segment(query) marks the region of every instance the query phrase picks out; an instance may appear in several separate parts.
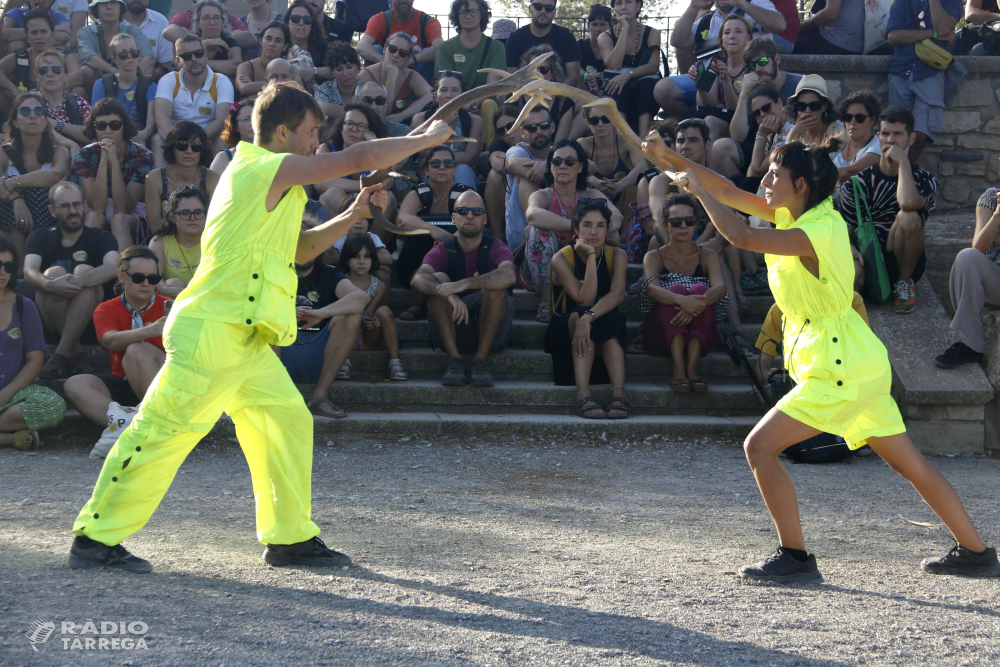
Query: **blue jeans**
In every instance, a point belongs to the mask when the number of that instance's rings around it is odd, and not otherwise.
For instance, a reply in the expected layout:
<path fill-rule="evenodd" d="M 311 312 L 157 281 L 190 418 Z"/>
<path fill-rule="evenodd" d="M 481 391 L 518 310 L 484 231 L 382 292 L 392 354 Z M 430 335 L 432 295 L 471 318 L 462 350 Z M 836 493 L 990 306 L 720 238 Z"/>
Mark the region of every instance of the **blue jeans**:
<path fill-rule="evenodd" d="M 433 79 L 435 72 L 433 63 L 417 63 L 413 70 L 420 74 L 429 84 Z M 375 50 L 384 55 L 384 47 L 379 45 L 374 45 Z"/>
<path fill-rule="evenodd" d="M 778 48 L 778 54 L 792 54 L 795 44 L 777 35 L 773 34 L 770 36 Z"/>

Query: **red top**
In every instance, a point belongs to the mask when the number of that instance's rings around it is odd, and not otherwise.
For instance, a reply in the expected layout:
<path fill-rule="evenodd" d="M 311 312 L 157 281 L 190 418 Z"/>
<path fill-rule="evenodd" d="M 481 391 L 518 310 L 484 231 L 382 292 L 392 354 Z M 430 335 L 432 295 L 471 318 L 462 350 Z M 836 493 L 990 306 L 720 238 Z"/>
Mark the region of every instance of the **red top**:
<path fill-rule="evenodd" d="M 102 340 L 104 334 L 110 331 L 132 331 L 132 318 L 126 307 L 122 304 L 120 296 L 98 305 L 94 312 L 93 318 L 98 341 Z M 158 294 L 155 297 L 155 303 L 141 316 L 145 325 L 152 324 L 165 315 L 164 303 L 172 299 Z M 122 366 L 123 351 L 114 351 L 108 350 L 111 362 L 112 374 L 120 377 L 125 378 L 125 373 Z M 145 341 L 163 350 L 162 337 L 146 338 Z"/>

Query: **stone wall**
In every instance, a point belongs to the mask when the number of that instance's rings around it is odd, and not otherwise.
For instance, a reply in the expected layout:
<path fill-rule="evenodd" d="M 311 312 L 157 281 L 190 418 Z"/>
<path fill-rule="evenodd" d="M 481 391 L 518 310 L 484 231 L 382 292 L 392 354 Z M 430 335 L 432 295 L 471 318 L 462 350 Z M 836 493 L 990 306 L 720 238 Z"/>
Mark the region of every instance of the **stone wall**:
<path fill-rule="evenodd" d="M 927 167 L 939 180 L 939 190 L 935 201 L 942 210 L 974 205 L 985 188 L 1000 184 L 1000 57 L 960 57 L 956 59 L 970 71 L 952 107 L 946 109 L 942 134 L 925 148 Z M 888 73 L 891 61 L 890 56 L 824 56 L 789 55 L 780 57 L 783 70 L 804 74 L 815 73 L 826 79 L 831 97 L 839 101 L 850 92 L 869 88 L 876 91 L 884 107 L 888 104 Z"/>

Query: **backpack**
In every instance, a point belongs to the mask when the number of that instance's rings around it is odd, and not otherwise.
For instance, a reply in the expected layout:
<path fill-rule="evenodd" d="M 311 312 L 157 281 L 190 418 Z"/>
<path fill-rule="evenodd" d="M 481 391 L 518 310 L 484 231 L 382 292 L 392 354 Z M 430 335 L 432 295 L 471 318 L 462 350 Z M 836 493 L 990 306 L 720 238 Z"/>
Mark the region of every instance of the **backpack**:
<path fill-rule="evenodd" d="M 457 282 L 466 278 L 465 271 L 465 254 L 460 247 L 457 237 L 453 237 L 444 242 L 447 253 L 448 263 L 447 274 L 451 282 Z M 489 251 L 496 238 L 483 233 L 477 256 L 477 271 L 475 275 L 484 275 L 489 272 L 488 267 Z M 513 285 L 508 290 L 508 294 L 513 294 Z"/>
<path fill-rule="evenodd" d="M 419 21 L 419 37 L 421 45 L 426 45 L 427 43 L 425 31 L 425 28 L 431 17 L 425 12 L 422 12 Z M 383 12 L 386 26 L 385 35 L 382 45 L 384 46 L 385 42 L 389 37 L 392 34 L 390 29 L 392 21 L 392 10 L 390 9 Z M 417 45 L 422 49 L 427 47 L 426 46 Z"/>
<path fill-rule="evenodd" d="M 76 96 L 68 93 L 64 93 L 64 104 L 69 122 L 69 124 L 76 125 L 83 125 L 85 120 L 80 112 Z"/>
<path fill-rule="evenodd" d="M 27 49 L 15 50 L 15 67 L 11 81 L 22 92 L 29 92 L 31 85 L 30 72 L 31 64 L 29 54 Z"/>
<path fill-rule="evenodd" d="M 149 86 L 152 82 L 152 78 L 139 74 L 137 87 L 135 93 L 135 101 L 137 105 L 137 111 L 138 119 L 137 126 L 139 130 L 144 129 L 146 125 L 148 104 L 146 98 Z M 113 74 L 107 73 L 102 76 L 102 80 L 105 92 L 105 97 L 114 99 L 118 99 L 119 87 L 117 77 Z"/>
<path fill-rule="evenodd" d="M 567 305 L 567 295 L 565 289 L 562 289 L 557 301 L 553 302 L 553 297 L 554 289 L 550 287 L 549 294 L 549 305 L 550 313 L 562 315 L 566 313 Z M 574 246 L 568 245 L 560 249 L 559 251 L 570 265 L 571 270 L 575 272 L 576 256 Z M 612 274 L 613 268 L 613 264 L 614 248 L 608 245 L 604 245 L 604 256 L 609 274 Z M 552 270 L 550 264 L 550 286 Z"/>
<path fill-rule="evenodd" d="M 212 101 L 217 103 L 218 99 L 217 80 L 219 74 L 214 71 L 211 85 L 209 91 Z M 180 72 L 177 72 L 175 78 L 175 84 L 173 92 L 173 98 L 176 98 L 180 91 L 181 87 L 180 76 Z"/>
<path fill-rule="evenodd" d="M 430 187 L 427 183 L 421 183 L 416 186 L 415 190 L 421 203 L 421 209 L 417 212 L 417 216 L 432 215 L 427 213 L 433 203 L 433 193 Z M 455 202 L 460 195 L 470 188 L 462 184 L 457 183 L 452 186 L 448 201 L 448 208 L 449 216 L 453 212 Z M 449 224 L 453 224 L 451 222 L 449 218 Z"/>
<path fill-rule="evenodd" d="M 343 19 L 354 32 L 365 32 L 368 22 L 372 16 L 385 11 L 392 6 L 388 0 L 353 0 L 345 3 L 345 11 Z"/>

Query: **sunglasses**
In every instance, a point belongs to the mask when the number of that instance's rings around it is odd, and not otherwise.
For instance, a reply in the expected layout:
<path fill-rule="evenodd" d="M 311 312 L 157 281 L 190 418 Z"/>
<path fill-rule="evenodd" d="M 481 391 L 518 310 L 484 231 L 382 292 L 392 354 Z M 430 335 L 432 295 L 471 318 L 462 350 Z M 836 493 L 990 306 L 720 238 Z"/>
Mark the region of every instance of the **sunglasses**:
<path fill-rule="evenodd" d="M 20 115 L 26 117 L 33 114 L 36 116 L 42 117 L 47 115 L 46 108 L 41 106 L 32 107 L 26 106 L 22 106 L 18 108 Z"/>
<path fill-rule="evenodd" d="M 386 48 L 390 54 L 394 54 L 399 53 L 400 57 L 405 58 L 409 57 L 411 53 L 411 50 L 402 49 L 393 45 L 387 45 Z"/>
<path fill-rule="evenodd" d="M 471 215 L 477 217 L 485 215 L 486 211 L 485 208 L 479 207 L 470 208 L 468 207 L 456 207 L 453 212 L 459 216 L 468 216 L 471 212 Z"/>
<path fill-rule="evenodd" d="M 65 214 L 73 210 L 83 210 L 85 206 L 85 202 L 81 201 L 75 201 L 75 202 L 56 204 L 54 208 Z"/>
<path fill-rule="evenodd" d="M 549 5 L 540 3 L 534 3 L 530 6 L 535 10 L 540 12 L 543 11 L 547 13 L 551 13 L 555 11 L 556 7 L 553 3 Z"/>
<path fill-rule="evenodd" d="M 794 106 L 797 113 L 803 112 L 807 109 L 814 112 L 819 111 L 826 105 L 826 101 L 814 101 L 809 103 L 801 102 L 796 102 Z"/>
<path fill-rule="evenodd" d="M 539 123 L 535 123 L 525 124 L 521 127 L 529 133 L 533 133 L 539 130 L 548 131 L 552 126 L 552 121 L 546 121 Z"/>
<path fill-rule="evenodd" d="M 188 210 L 179 210 L 174 212 L 176 216 L 183 220 L 200 220 L 205 218 L 207 210 L 199 208 L 200 209 Z"/>
<path fill-rule="evenodd" d="M 671 227 L 676 228 L 683 226 L 693 227 L 697 226 L 698 220 L 697 216 L 687 216 L 685 217 L 679 217 L 669 218 L 668 222 Z"/>
<path fill-rule="evenodd" d="M 454 159 L 432 159 L 428 161 L 428 165 L 432 168 L 441 168 L 443 164 L 443 166 L 448 169 L 454 168 L 456 163 Z"/>
<path fill-rule="evenodd" d="M 18 270 L 18 263 L 15 261 L 3 261 L 0 265 L 7 274 L 11 275 L 15 275 Z"/>
<path fill-rule="evenodd" d="M 771 110 L 775 102 L 769 102 L 758 109 L 751 112 L 751 116 L 755 119 L 759 119 L 763 115 L 771 114 Z"/>
<path fill-rule="evenodd" d="M 750 62 L 749 62 L 746 67 L 748 71 L 753 72 L 759 67 L 763 67 L 767 65 L 770 61 L 770 56 L 763 56 L 758 59 Z"/>
<path fill-rule="evenodd" d="M 563 166 L 564 162 L 567 167 L 572 167 L 581 161 L 577 158 L 573 157 L 561 158 L 563 157 L 555 157 L 551 159 L 551 164 L 557 167 Z"/>
<path fill-rule="evenodd" d="M 201 153 L 204 147 L 202 143 L 190 141 L 179 140 L 175 142 L 173 148 L 181 152 L 185 152 L 190 148 L 194 153 Z"/>
<path fill-rule="evenodd" d="M 189 61 L 193 58 L 202 59 L 205 55 L 205 49 L 199 49 L 190 52 L 178 53 L 178 57 L 185 61 L 185 62 Z"/>
<path fill-rule="evenodd" d="M 60 66 L 53 66 L 43 65 L 36 68 L 36 73 L 40 75 L 47 75 L 51 69 L 52 73 L 57 75 L 63 73 L 63 68 Z"/>
<path fill-rule="evenodd" d="M 513 121 L 505 125 L 498 126 L 495 128 L 496 134 L 500 135 L 508 133 L 511 131 L 514 125 Z"/>
<path fill-rule="evenodd" d="M 355 130 L 355 129 L 359 132 L 364 133 L 369 129 L 369 125 L 367 123 L 352 121 L 345 121 L 342 126 L 348 130 Z"/>
<path fill-rule="evenodd" d="M 300 15 L 289 15 L 289 21 L 293 23 L 302 23 L 306 25 L 309 25 L 313 23 L 312 17 Z"/>
<path fill-rule="evenodd" d="M 374 98 L 365 96 L 362 99 L 363 103 L 370 106 L 374 105 L 377 106 L 382 106 L 386 104 L 387 98 L 383 96 L 379 96 Z"/>
<path fill-rule="evenodd" d="M 607 207 L 607 199 L 584 198 L 578 199 L 578 205 L 583 206 L 600 206 Z"/>
<path fill-rule="evenodd" d="M 120 120 L 114 120 L 109 122 L 103 121 L 94 121 L 94 128 L 98 131 L 105 131 L 109 126 L 112 131 L 118 131 L 122 129 L 124 123 Z"/>
<path fill-rule="evenodd" d="M 874 117 L 870 114 L 844 114 L 842 118 L 843 122 L 848 123 L 854 121 L 860 124 L 865 122 L 869 118 Z"/>
<path fill-rule="evenodd" d="M 543 76 L 550 73 L 553 69 L 549 66 L 538 66 L 537 71 Z"/>
<path fill-rule="evenodd" d="M 128 58 L 140 58 L 141 52 L 137 49 L 133 49 L 129 50 L 123 50 L 116 53 L 115 56 L 120 60 L 124 60 Z"/>
<path fill-rule="evenodd" d="M 587 122 L 592 126 L 596 126 L 600 123 L 607 124 L 611 124 L 612 122 L 610 118 L 605 116 L 592 116 L 587 119 Z"/>
<path fill-rule="evenodd" d="M 138 285 L 148 280 L 150 285 L 154 286 L 160 282 L 162 278 L 161 274 L 155 273 L 149 275 L 137 272 L 131 274 L 124 271 L 122 272 L 131 279 L 133 283 Z"/>

